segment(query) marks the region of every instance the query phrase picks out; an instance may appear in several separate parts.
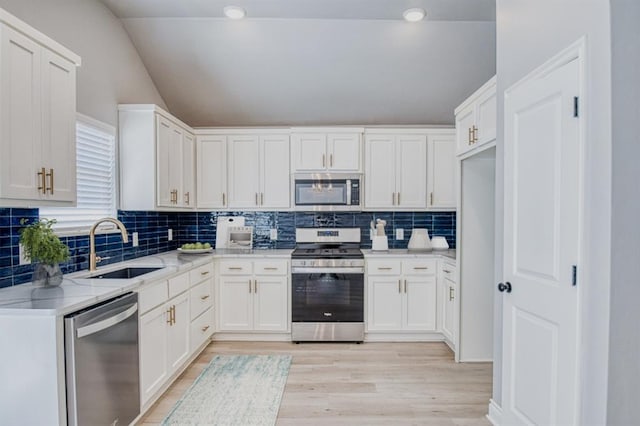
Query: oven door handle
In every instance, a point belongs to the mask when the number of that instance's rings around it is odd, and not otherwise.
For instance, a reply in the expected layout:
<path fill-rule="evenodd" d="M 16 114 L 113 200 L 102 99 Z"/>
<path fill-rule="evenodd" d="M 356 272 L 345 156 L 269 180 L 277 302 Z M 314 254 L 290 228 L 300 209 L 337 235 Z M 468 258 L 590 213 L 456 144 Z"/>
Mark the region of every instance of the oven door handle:
<path fill-rule="evenodd" d="M 364 267 L 344 267 L 340 268 L 332 267 L 292 267 L 291 271 L 293 275 L 294 274 L 313 274 L 324 273 L 347 274 L 364 274 Z"/>

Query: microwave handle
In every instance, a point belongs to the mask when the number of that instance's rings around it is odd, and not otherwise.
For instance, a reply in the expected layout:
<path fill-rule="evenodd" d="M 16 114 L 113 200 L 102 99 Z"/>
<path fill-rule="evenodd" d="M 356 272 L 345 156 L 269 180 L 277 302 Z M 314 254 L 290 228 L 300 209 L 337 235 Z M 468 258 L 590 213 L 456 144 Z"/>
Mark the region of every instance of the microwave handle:
<path fill-rule="evenodd" d="M 351 181 L 352 180 L 348 179 L 346 181 L 346 196 L 347 200 L 346 201 L 346 205 L 351 205 L 352 195 L 352 190 Z"/>

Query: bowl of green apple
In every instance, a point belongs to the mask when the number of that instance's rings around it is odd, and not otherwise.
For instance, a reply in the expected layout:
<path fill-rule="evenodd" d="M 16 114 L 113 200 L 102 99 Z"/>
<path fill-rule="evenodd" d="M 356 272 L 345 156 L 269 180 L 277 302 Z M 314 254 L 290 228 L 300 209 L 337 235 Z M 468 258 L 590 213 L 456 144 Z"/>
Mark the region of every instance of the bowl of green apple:
<path fill-rule="evenodd" d="M 195 243 L 184 243 L 181 247 L 177 249 L 180 253 L 189 254 L 200 254 L 214 251 L 210 243 L 205 243 L 197 242 Z"/>

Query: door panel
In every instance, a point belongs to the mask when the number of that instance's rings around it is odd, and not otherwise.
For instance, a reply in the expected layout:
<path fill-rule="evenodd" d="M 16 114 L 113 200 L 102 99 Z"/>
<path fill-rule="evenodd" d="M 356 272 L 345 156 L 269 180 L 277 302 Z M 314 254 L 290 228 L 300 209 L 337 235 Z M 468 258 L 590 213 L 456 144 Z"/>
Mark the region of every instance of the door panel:
<path fill-rule="evenodd" d="M 365 145 L 365 208 L 390 208 L 394 207 L 395 199 L 394 195 L 396 191 L 395 184 L 396 165 L 395 158 L 395 144 L 394 137 L 390 135 L 367 135 Z"/>
<path fill-rule="evenodd" d="M 577 424 L 577 410 L 578 328 L 577 324 L 578 292 L 572 284 L 572 266 L 578 264 L 579 234 L 581 218 L 579 195 L 581 191 L 581 151 L 578 119 L 573 114 L 574 97 L 579 97 L 580 68 L 577 59 L 539 75 L 531 77 L 505 94 L 505 163 L 504 246 L 505 252 L 504 279 L 514 287 L 511 293 L 504 293 L 503 336 L 503 424 Z"/>
<path fill-rule="evenodd" d="M 289 137 L 286 135 L 270 135 L 260 137 L 260 161 L 261 171 L 260 206 L 264 208 L 290 208 L 290 158 Z"/>
<path fill-rule="evenodd" d="M 167 329 L 168 307 L 163 305 L 141 316 L 139 324 L 140 328 L 140 386 L 141 404 L 144 405 L 150 397 L 154 395 L 164 382 L 168 374 L 167 367 Z"/>
<path fill-rule="evenodd" d="M 289 310 L 287 307 L 287 283 L 288 281 L 286 277 L 257 277 L 255 280 L 254 309 L 254 326 L 255 330 L 268 331 L 281 331 L 286 332 L 288 328 L 288 314 Z"/>
<path fill-rule="evenodd" d="M 253 294 L 251 293 L 252 279 L 249 275 L 239 277 L 220 277 L 219 300 L 219 331 L 251 330 L 253 326 Z"/>
<path fill-rule="evenodd" d="M 229 136 L 227 148 L 228 152 L 229 194 L 229 207 L 234 208 L 257 208 L 259 205 L 259 163 L 258 159 L 259 155 L 258 136 L 242 136 Z"/>
<path fill-rule="evenodd" d="M 329 134 L 327 137 L 328 153 L 329 157 L 327 161 L 329 170 L 342 172 L 349 171 L 357 171 L 361 170 L 360 160 L 361 158 L 361 138 L 360 134 Z"/>
<path fill-rule="evenodd" d="M 174 323 L 168 326 L 167 334 L 168 348 L 168 366 L 171 374 L 185 362 L 189 355 L 190 348 L 189 344 L 190 326 L 189 301 L 189 294 L 187 292 L 171 300 L 168 305 L 174 308 Z"/>
<path fill-rule="evenodd" d="M 426 136 L 420 135 L 407 135 L 405 136 L 398 136 L 396 146 L 396 166 L 397 170 L 396 179 L 396 186 L 398 194 L 398 205 L 403 208 L 427 208 L 426 194 L 427 168 L 427 145 Z"/>
<path fill-rule="evenodd" d="M 457 154 L 459 155 L 473 148 L 472 135 L 471 129 L 475 124 L 475 104 L 473 104 L 461 111 L 456 116 L 456 136 Z"/>
<path fill-rule="evenodd" d="M 178 200 L 183 207 L 191 208 L 195 207 L 196 203 L 195 178 L 195 140 L 194 135 L 185 131 L 183 136 L 182 145 L 183 145 L 182 150 L 183 163 L 182 168 L 182 197 Z"/>
<path fill-rule="evenodd" d="M 327 168 L 326 147 L 326 134 L 307 134 L 303 133 L 292 135 L 292 143 L 293 165 L 294 171 L 298 172 L 303 171 L 323 170 Z"/>
<path fill-rule="evenodd" d="M 405 308 L 404 329 L 408 330 L 431 331 L 436 331 L 436 315 L 437 296 L 436 281 L 435 277 L 426 278 L 406 277 L 404 281 L 405 295 Z"/>
<path fill-rule="evenodd" d="M 226 136 L 221 136 L 214 135 L 210 136 L 198 136 L 197 141 L 197 154 L 196 158 L 197 162 L 197 204 L 199 208 L 224 208 L 227 204 L 227 198 L 226 193 L 227 189 L 226 158 Z"/>
<path fill-rule="evenodd" d="M 368 280 L 368 301 L 367 306 L 368 314 L 367 329 L 370 331 L 387 330 L 402 330 L 402 302 L 401 285 L 399 277 L 370 277 Z"/>
<path fill-rule="evenodd" d="M 428 204 L 429 208 L 447 208 L 456 209 L 455 172 L 456 168 L 454 135 L 430 135 L 428 138 L 428 155 L 429 173 L 427 185 L 429 196 Z"/>
<path fill-rule="evenodd" d="M 172 141 L 172 127 L 169 121 L 159 116 L 156 116 L 157 160 L 157 180 L 158 184 L 157 189 L 157 204 L 160 206 L 169 207 L 173 206 L 172 202 L 171 185 L 170 169 L 171 155 L 170 148 Z"/>

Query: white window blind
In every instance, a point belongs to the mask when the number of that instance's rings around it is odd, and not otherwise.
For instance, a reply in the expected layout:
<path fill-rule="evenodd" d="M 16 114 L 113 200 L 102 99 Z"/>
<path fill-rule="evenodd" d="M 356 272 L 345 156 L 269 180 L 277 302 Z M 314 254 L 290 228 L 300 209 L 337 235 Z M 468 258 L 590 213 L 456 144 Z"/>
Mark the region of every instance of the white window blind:
<path fill-rule="evenodd" d="M 115 129 L 110 126 L 96 121 L 87 117 L 79 116 L 76 126 L 77 178 L 77 207 L 59 208 L 40 208 L 40 217 L 45 217 L 49 219 L 56 219 L 57 223 L 54 227 L 59 234 L 87 233 L 89 229 L 98 219 L 109 216 L 114 218 L 117 213 L 116 206 Z"/>

